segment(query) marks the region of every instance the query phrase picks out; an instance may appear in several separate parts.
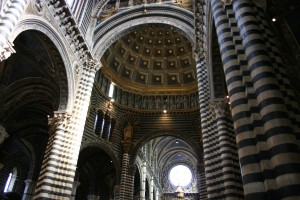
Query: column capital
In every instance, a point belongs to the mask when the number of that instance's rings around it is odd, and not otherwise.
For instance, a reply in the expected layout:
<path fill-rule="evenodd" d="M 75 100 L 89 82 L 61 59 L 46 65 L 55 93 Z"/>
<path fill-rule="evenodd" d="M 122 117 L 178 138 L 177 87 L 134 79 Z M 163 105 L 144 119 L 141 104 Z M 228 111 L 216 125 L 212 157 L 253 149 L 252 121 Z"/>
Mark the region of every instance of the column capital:
<path fill-rule="evenodd" d="M 84 64 L 84 68 L 91 71 L 95 72 L 101 68 L 101 63 L 98 63 L 100 62 L 94 59 L 88 59 Z"/>
<path fill-rule="evenodd" d="M 73 187 L 77 188 L 81 183 L 78 181 L 74 181 L 73 183 Z"/>
<path fill-rule="evenodd" d="M 14 46 L 13 43 L 7 40 L 6 43 L 7 44 L 3 47 L 4 48 L 0 50 L 0 61 L 3 62 L 1 61 L 5 60 L 11 56 L 11 54 L 16 52 L 13 47 Z"/>
<path fill-rule="evenodd" d="M 53 118 L 49 118 L 49 122 L 48 123 L 50 127 L 50 131 L 49 129 L 50 134 L 54 132 L 58 126 L 62 126 L 66 128 L 71 122 L 72 118 L 72 114 L 65 111 L 55 111 L 54 114 Z"/>
<path fill-rule="evenodd" d="M 267 5 L 267 4 L 266 0 L 252 0 L 252 1 L 256 6 L 261 8 L 265 10 Z"/>
<path fill-rule="evenodd" d="M 2 144 L 3 143 L 5 139 L 9 137 L 9 135 L 6 130 L 1 124 L 0 127 L 0 144 Z"/>
<path fill-rule="evenodd" d="M 134 175 L 136 171 L 137 167 L 134 165 L 129 165 L 128 168 L 128 174 Z"/>
<path fill-rule="evenodd" d="M 226 100 L 212 100 L 214 101 L 210 101 L 209 106 L 210 110 L 215 118 L 222 117 L 226 116 L 227 113 L 229 108 L 228 103 L 228 101 Z"/>
<path fill-rule="evenodd" d="M 130 153 L 131 149 L 132 151 L 133 143 L 130 141 L 121 141 L 121 143 L 123 147 L 123 152 L 126 153 Z"/>
<path fill-rule="evenodd" d="M 220 0 L 221 2 L 221 4 L 222 2 L 224 6 L 231 5 L 232 4 L 232 0 Z"/>
<path fill-rule="evenodd" d="M 203 52 L 205 51 L 200 52 L 202 51 L 198 49 L 193 51 L 193 56 L 196 62 L 198 62 L 201 58 L 203 56 Z"/>

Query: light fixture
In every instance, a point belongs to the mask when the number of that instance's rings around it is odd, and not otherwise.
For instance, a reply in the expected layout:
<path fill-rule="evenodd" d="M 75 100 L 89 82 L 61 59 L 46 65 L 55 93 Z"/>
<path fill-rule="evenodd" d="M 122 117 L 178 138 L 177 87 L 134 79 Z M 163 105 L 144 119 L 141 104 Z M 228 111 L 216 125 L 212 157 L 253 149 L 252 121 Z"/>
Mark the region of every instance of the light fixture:
<path fill-rule="evenodd" d="M 276 18 L 274 16 L 272 19 L 273 22 L 276 22 Z"/>
<path fill-rule="evenodd" d="M 164 108 L 163 113 L 167 113 L 167 110 L 165 109 Z"/>

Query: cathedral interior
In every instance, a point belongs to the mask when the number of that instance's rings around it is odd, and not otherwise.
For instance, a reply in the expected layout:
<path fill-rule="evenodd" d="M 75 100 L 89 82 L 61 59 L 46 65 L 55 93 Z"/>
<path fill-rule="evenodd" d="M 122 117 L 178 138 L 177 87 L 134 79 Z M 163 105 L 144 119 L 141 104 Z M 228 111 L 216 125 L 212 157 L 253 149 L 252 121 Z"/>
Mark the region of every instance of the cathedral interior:
<path fill-rule="evenodd" d="M 108 200 L 222 200 L 244 199 L 249 200 L 296 200 L 300 198 L 300 0 L 90 0 L 2 0 L 0 7 L 0 199 L 31 200 L 35 199 Z"/>

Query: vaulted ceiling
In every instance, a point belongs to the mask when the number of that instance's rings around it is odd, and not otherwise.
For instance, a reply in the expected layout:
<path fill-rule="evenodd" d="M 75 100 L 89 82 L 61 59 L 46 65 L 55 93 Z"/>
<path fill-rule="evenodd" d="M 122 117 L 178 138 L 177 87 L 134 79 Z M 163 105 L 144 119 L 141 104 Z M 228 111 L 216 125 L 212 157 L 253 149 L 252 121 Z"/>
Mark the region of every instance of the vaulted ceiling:
<path fill-rule="evenodd" d="M 194 92 L 197 90 L 196 77 L 196 70 L 194 58 L 192 56 L 192 47 L 189 40 L 173 27 L 160 24 L 150 24 L 141 26 L 118 40 L 106 51 L 102 60 L 104 64 L 103 71 L 118 85 L 124 87 L 130 87 L 139 90 L 147 90 L 187 92 Z"/>

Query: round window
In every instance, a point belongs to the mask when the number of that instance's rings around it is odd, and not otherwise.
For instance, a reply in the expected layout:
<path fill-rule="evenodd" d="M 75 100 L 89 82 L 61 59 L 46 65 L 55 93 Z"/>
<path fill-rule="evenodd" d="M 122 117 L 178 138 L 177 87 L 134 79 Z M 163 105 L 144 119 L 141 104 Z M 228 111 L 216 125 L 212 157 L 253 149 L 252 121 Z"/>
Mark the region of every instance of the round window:
<path fill-rule="evenodd" d="M 173 167 L 172 167 L 169 173 L 169 179 L 172 185 L 175 186 L 186 186 L 190 184 L 192 180 L 192 173 L 189 167 L 179 164 L 181 165 L 177 165 Z"/>

